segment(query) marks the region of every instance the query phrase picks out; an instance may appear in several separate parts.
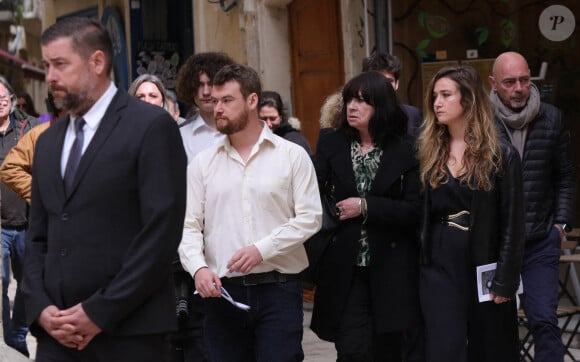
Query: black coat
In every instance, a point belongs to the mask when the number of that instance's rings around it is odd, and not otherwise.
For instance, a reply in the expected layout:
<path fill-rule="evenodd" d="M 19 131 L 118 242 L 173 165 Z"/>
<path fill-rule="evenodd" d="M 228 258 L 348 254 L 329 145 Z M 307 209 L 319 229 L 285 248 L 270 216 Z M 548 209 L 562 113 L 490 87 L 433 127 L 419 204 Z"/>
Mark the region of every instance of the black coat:
<path fill-rule="evenodd" d="M 422 124 L 423 120 L 422 112 L 416 107 L 410 105 L 402 104 L 401 107 L 407 116 L 408 121 L 407 124 L 407 133 L 415 138 L 417 138 L 420 132 L 420 128 Z"/>
<path fill-rule="evenodd" d="M 545 239 L 555 224 L 567 224 L 567 231 L 571 230 L 574 219 L 576 183 L 575 169 L 570 138 L 570 132 L 566 127 L 561 113 L 556 107 L 542 102 L 538 114 L 528 127 L 522 163 L 525 215 L 525 241 L 531 241 Z M 505 139 L 508 140 L 507 131 L 498 119 L 498 129 Z"/>
<path fill-rule="evenodd" d="M 70 195 L 65 194 L 61 173 L 61 154 L 69 117 L 60 118 L 38 138 L 34 156 L 30 225 L 27 236 L 22 289 L 25 299 L 27 321 L 36 333 L 40 330 L 36 321 L 40 313 L 49 305 L 55 305 L 62 310 L 81 303 L 88 317 L 106 333 L 112 335 L 139 335 L 165 333 L 176 329 L 175 296 L 171 265 L 182 235 L 185 210 L 186 158 L 178 128 L 169 114 L 161 108 L 143 102 L 119 90 L 114 97 L 80 161 Z"/>
<path fill-rule="evenodd" d="M 474 267 L 495 262 L 498 264 L 491 290 L 498 295 L 506 297 L 512 297 L 518 289 L 524 242 L 524 214 L 521 169 L 521 164 L 519 156 L 515 148 L 505 142 L 502 146 L 503 158 L 502 171 L 494 178 L 492 191 L 474 191 L 470 209 L 469 242 L 471 261 Z M 421 264 L 430 264 L 430 229 L 431 221 L 429 217 L 430 203 L 430 189 L 428 186 L 423 195 L 423 212 L 420 237 L 421 247 Z"/>
<path fill-rule="evenodd" d="M 415 157 L 412 137 L 406 135 L 399 139 L 393 139 L 384 146 L 381 161 L 370 190 L 366 197 L 368 208 L 368 218 L 366 224 L 371 257 L 370 276 L 372 295 L 374 329 L 378 333 L 408 329 L 418 320 L 419 313 L 418 290 L 418 246 L 416 230 L 418 226 L 420 210 L 419 194 L 418 163 Z M 350 287 L 357 256 L 362 221 L 360 217 L 341 222 L 335 237 L 320 260 L 311 329 L 322 339 L 334 341 Z M 321 134 L 314 159 L 319 185 L 328 180 L 334 187 L 336 201 L 358 196 L 351 159 L 350 143 L 342 130 L 333 130 Z"/>

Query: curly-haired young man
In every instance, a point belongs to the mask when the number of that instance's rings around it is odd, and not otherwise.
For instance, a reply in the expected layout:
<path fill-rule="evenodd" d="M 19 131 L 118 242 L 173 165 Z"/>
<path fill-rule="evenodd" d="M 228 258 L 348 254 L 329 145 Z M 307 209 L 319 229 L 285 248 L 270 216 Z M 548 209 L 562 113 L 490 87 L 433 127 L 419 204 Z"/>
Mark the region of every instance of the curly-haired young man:
<path fill-rule="evenodd" d="M 211 97 L 211 92 L 213 84 L 213 77 L 223 66 L 235 63 L 229 56 L 224 53 L 214 52 L 207 52 L 191 55 L 181 67 L 178 73 L 177 84 L 177 94 L 180 101 L 197 108 L 197 110 L 187 121 L 182 124 L 180 129 L 189 163 L 197 153 L 204 149 L 223 137 L 216 129 L 213 113 L 214 106 Z"/>

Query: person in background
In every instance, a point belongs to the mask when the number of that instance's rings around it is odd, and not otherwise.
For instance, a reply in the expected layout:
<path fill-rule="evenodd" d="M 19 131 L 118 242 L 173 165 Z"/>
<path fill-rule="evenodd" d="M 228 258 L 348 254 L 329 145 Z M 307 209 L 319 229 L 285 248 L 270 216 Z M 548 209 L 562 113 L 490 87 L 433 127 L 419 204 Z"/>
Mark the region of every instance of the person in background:
<path fill-rule="evenodd" d="M 131 84 L 128 90 L 129 94 L 143 101 L 163 108 L 171 114 L 169 103 L 166 93 L 166 90 L 160 78 L 152 74 L 142 74 L 135 79 Z"/>
<path fill-rule="evenodd" d="M 420 268 L 420 293 L 422 310 L 425 322 L 426 358 L 427 362 L 515 362 L 519 361 L 519 344 L 515 296 L 519 284 L 524 235 L 524 220 L 521 164 L 517 151 L 508 143 L 501 141 L 494 124 L 492 108 L 479 76 L 473 68 L 465 66 L 443 68 L 431 79 L 425 101 L 426 118 L 424 127 L 418 139 L 418 152 L 423 190 L 423 217 L 421 231 Z M 479 302 L 476 271 L 476 266 L 498 263 L 489 290 L 489 301 Z"/>
<path fill-rule="evenodd" d="M 31 199 L 31 188 L 33 159 L 35 146 L 39 136 L 60 117 L 67 113 L 63 110 L 59 110 L 54 103 L 54 99 L 50 91 L 46 100 L 47 108 L 51 114 L 51 118 L 48 122 L 44 122 L 34 127 L 22 137 L 14 147 L 9 152 L 0 168 L 0 180 L 9 188 L 17 194 L 30 205 Z"/>
<path fill-rule="evenodd" d="M 391 83 L 396 92 L 398 88 L 399 80 L 402 66 L 400 60 L 395 56 L 390 54 L 378 52 L 375 51 L 369 56 L 364 59 L 362 67 L 363 72 L 368 71 L 377 71 L 384 75 Z M 407 133 L 415 137 L 416 137 L 423 120 L 423 115 L 419 109 L 410 105 L 402 104 L 401 106 L 408 118 Z"/>
<path fill-rule="evenodd" d="M 321 131 L 339 127 L 341 120 L 341 114 L 343 105 L 343 101 L 341 91 L 332 94 L 326 98 L 321 108 L 320 113 L 320 125 Z"/>
<path fill-rule="evenodd" d="M 175 122 L 166 111 L 130 96 L 116 87 L 110 77 L 113 61 L 113 47 L 108 32 L 98 20 L 84 17 L 69 17 L 49 26 L 41 35 L 41 48 L 46 77 L 57 106 L 67 111 L 67 116 L 56 122 L 39 137 L 35 148 L 30 215 L 22 287 L 26 302 L 26 318 L 37 341 L 36 361 L 166 361 L 169 346 L 166 335 L 178 328 L 175 313 L 175 292 L 172 281 L 171 266 L 181 235 L 185 210 L 186 157 Z"/>
<path fill-rule="evenodd" d="M 306 150 L 308 154 L 312 153 L 307 140 L 300 134 L 299 129 L 297 129 L 290 123 L 282 102 L 281 96 L 277 92 L 271 91 L 263 91 L 260 98 L 259 109 L 259 116 L 274 133 L 275 134 L 301 146 Z"/>
<path fill-rule="evenodd" d="M 26 338 L 28 331 L 25 318 L 24 303 L 21 293 L 21 287 L 25 249 L 26 230 L 28 226 L 28 211 L 27 204 L 15 192 L 8 188 L 4 184 L 0 184 L 1 210 L 1 245 L 2 267 L 2 322 L 4 341 L 9 346 L 28 356 L 29 352 L 27 347 Z M 16 105 L 17 98 L 11 86 L 5 78 L 0 75 L 0 162 L 3 162 L 8 154 L 26 134 L 38 124 L 37 119 L 21 111 Z M 13 275 L 17 283 L 16 293 L 13 307 L 11 308 L 8 289 Z"/>
<path fill-rule="evenodd" d="M 19 92 L 16 97 L 17 103 L 17 107 L 23 112 L 33 117 L 38 118 L 39 116 L 38 112 L 36 111 L 34 103 L 29 93 L 25 92 Z"/>
<path fill-rule="evenodd" d="M 186 120 L 186 119 L 180 116 L 180 111 L 179 104 L 178 102 L 176 93 L 174 91 L 166 89 L 166 93 L 168 104 L 169 111 L 170 113 L 177 123 L 179 125 L 183 124 Z"/>
<path fill-rule="evenodd" d="M 183 266 L 195 281 L 196 290 L 204 299 L 205 315 L 204 332 L 209 361 L 302 361 L 304 357 L 302 346 L 303 325 L 302 286 L 299 273 L 307 267 L 308 261 L 303 242 L 320 229 L 322 212 L 314 168 L 308 154 L 299 146 L 275 136 L 259 118 L 258 111 L 261 86 L 257 72 L 245 65 L 229 65 L 222 68 L 213 79 L 212 98 L 217 129 L 226 135 L 221 142 L 201 151 L 188 166 L 187 206 L 186 217 L 179 253 Z M 250 310 L 241 310 L 226 301 L 226 290 L 235 301 L 248 305 Z"/>
<path fill-rule="evenodd" d="M 328 184 L 333 190 L 340 222 L 334 238 L 321 257 L 317 269 L 316 289 L 311 328 L 321 339 L 334 342 L 337 353 L 337 361 L 402 361 L 402 335 L 419 323 L 418 270 L 418 243 L 416 235 L 420 212 L 418 167 L 413 144 L 413 138 L 406 133 L 407 119 L 397 100 L 395 92 L 390 82 L 378 72 L 365 72 L 351 79 L 342 90 L 343 105 L 339 124 L 336 129 L 328 129 L 320 135 L 314 160 L 320 191 Z"/>
<path fill-rule="evenodd" d="M 188 162 L 191 162 L 195 155 L 211 145 L 221 141 L 223 137 L 221 133 L 217 131 L 214 116 L 214 105 L 211 97 L 211 93 L 213 86 L 213 78 L 218 71 L 224 66 L 234 64 L 234 62 L 229 56 L 224 53 L 212 52 L 192 54 L 180 68 L 177 77 L 177 94 L 180 101 L 191 106 L 195 106 L 198 110 L 185 122 L 181 124 L 180 130 L 188 158 Z"/>
<path fill-rule="evenodd" d="M 492 89 L 490 97 L 495 110 L 496 125 L 501 135 L 516 148 L 522 161 L 522 170 L 525 212 L 525 244 L 522 271 L 522 278 L 524 294 L 523 305 L 534 342 L 534 360 L 543 362 L 563 361 L 564 351 L 556 313 L 559 296 L 559 260 L 561 253 L 561 241 L 567 231 L 572 229 L 576 198 L 576 176 L 570 134 L 560 110 L 551 105 L 541 102 L 538 88 L 531 82 L 529 65 L 521 54 L 507 51 L 496 58 L 493 68 L 493 73 L 489 78 Z"/>

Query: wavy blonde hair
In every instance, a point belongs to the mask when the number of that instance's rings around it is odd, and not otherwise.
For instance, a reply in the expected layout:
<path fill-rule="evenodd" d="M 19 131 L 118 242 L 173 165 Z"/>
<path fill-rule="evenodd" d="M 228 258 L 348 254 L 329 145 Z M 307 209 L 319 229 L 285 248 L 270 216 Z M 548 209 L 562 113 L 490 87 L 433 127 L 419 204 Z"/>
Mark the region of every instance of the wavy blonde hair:
<path fill-rule="evenodd" d="M 460 66 L 456 67 L 445 67 L 438 71 L 431 81 L 425 97 L 425 118 L 422 131 L 418 139 L 418 156 L 420 163 L 420 177 L 424 188 L 427 184 L 434 189 L 448 181 L 448 173 L 446 167 L 449 158 L 450 136 L 447 126 L 438 123 L 433 107 L 434 101 L 433 93 L 435 84 L 440 78 L 447 78 L 455 82 L 461 95 L 461 102 L 464 112 L 464 118 L 467 123 L 464 137 L 467 145 L 463 158 L 463 168 L 464 172 L 459 178 L 461 184 L 466 185 L 473 190 L 491 190 L 493 186 L 492 175 L 500 172 L 501 158 L 501 150 L 499 138 L 494 122 L 493 109 L 489 98 L 484 89 L 480 78 L 476 71 L 470 66 Z"/>

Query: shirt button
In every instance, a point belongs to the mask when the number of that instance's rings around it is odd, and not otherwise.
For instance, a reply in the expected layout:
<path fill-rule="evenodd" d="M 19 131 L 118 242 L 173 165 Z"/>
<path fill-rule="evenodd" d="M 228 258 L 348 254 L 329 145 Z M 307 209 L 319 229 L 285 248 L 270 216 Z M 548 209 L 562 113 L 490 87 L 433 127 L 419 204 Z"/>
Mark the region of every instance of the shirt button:
<path fill-rule="evenodd" d="M 63 213 L 61 216 L 61 221 L 68 221 L 69 217 L 68 213 Z"/>
<path fill-rule="evenodd" d="M 60 251 L 60 256 L 64 257 L 67 256 L 68 252 L 69 251 L 65 248 L 62 248 Z"/>

